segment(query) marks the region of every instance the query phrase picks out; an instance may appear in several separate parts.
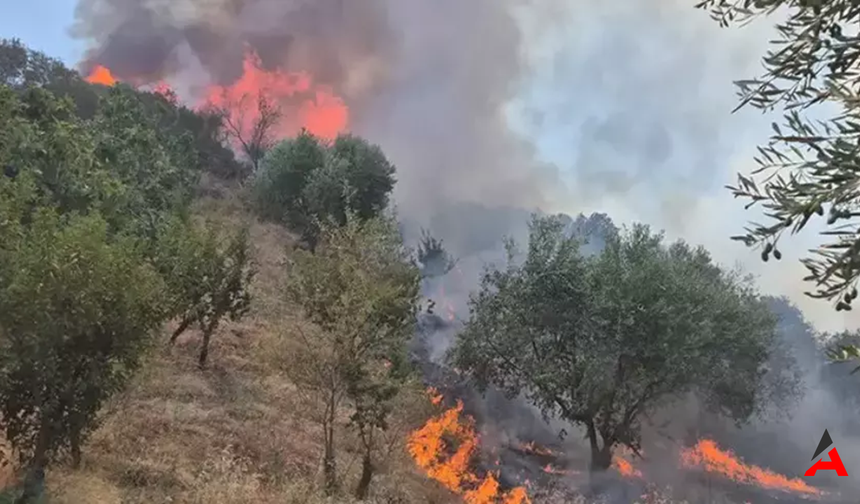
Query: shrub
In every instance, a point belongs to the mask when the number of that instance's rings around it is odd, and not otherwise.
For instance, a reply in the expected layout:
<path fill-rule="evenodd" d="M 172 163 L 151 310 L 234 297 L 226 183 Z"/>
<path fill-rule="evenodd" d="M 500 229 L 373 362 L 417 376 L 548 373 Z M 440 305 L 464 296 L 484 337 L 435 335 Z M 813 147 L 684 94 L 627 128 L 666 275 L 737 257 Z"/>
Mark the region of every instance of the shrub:
<path fill-rule="evenodd" d="M 255 186 L 255 202 L 258 213 L 263 218 L 290 226 L 313 248 L 318 238 L 321 223 L 333 222 L 341 226 L 346 223 L 346 213 L 352 213 L 361 221 L 379 216 L 389 203 L 389 195 L 395 184 L 395 167 L 389 162 L 380 148 L 359 137 L 351 135 L 340 135 L 330 144 L 326 144 L 304 131 L 294 139 L 285 140 L 273 148 L 264 159 Z"/>

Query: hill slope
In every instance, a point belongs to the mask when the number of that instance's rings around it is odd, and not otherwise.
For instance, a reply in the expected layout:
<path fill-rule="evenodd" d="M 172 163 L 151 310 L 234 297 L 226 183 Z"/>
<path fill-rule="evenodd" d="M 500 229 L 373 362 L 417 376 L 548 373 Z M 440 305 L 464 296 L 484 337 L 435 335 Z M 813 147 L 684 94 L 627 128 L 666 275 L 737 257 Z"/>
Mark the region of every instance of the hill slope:
<path fill-rule="evenodd" d="M 257 222 L 246 213 L 236 189 L 209 185 L 208 195 L 197 201 L 196 215 L 224 220 L 225 227 L 250 224 L 259 273 L 253 286 L 253 313 L 240 323 L 226 323 L 213 338 L 210 367 L 200 372 L 195 363 L 199 334 L 190 330 L 172 347 L 155 348 L 149 360 L 126 392 L 110 403 L 101 416 L 103 422 L 85 448 L 82 469 L 74 471 L 60 467 L 47 476 L 52 504 L 176 503 L 312 503 L 320 499 L 316 484 L 323 436 L 313 418 L 314 405 L 278 372 L 278 352 L 288 350 L 294 329 L 305 323 L 293 308 L 282 302 L 279 288 L 284 269 L 283 262 L 294 240 L 282 228 Z M 417 473 L 404 448 L 405 434 L 426 419 L 430 403 L 417 387 L 403 397 L 410 407 L 401 407 L 388 435 L 387 449 L 372 490 L 378 502 L 450 502 L 452 497 Z M 344 490 L 353 487 L 361 464 L 357 454 L 348 449 L 339 454 Z M 352 441 L 344 430 L 344 440 Z"/>

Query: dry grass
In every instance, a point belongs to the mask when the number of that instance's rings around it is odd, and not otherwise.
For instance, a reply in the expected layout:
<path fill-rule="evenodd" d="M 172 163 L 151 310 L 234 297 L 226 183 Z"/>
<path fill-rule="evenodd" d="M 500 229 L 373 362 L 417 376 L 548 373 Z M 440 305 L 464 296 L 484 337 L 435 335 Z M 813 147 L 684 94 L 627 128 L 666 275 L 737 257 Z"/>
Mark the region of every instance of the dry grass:
<path fill-rule="evenodd" d="M 349 502 L 348 498 L 324 501 L 318 491 L 321 432 L 311 417 L 307 401 L 267 358 L 291 333 L 290 329 L 304 323 L 293 308 L 283 303 L 280 288 L 285 254 L 294 240 L 281 228 L 256 222 L 243 210 L 240 191 L 211 184 L 197 206 L 198 215 L 223 220 L 226 228 L 250 225 L 259 272 L 252 290 L 255 297 L 252 313 L 241 322 L 224 324 L 213 337 L 209 369 L 200 372 L 194 364 L 200 336 L 190 331 L 172 348 L 157 349 L 126 392 L 110 403 L 102 413 L 102 424 L 85 446 L 83 465 L 77 472 L 59 465 L 48 473 L 48 492 L 52 504 L 154 504 L 158 503 L 219 504 Z M 404 449 L 405 432 L 420 420 L 421 407 L 402 407 L 390 435 L 380 470 L 372 488 L 375 501 L 389 503 L 451 503 L 451 496 L 416 472 Z M 346 495 L 355 483 L 359 466 L 355 442 L 343 428 L 339 463 Z M 407 394 L 404 400 L 417 400 L 415 394 Z"/>

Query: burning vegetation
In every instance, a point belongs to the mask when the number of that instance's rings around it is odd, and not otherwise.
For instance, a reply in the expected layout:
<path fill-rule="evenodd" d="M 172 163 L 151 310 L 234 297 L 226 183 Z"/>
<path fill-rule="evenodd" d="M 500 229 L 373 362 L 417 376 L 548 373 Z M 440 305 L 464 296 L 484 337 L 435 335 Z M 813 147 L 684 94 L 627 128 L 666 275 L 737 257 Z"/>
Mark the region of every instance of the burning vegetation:
<path fill-rule="evenodd" d="M 415 462 L 429 477 L 437 481 L 446 488 L 462 497 L 467 504 L 530 504 L 525 487 L 517 487 L 507 491 L 501 491 L 496 475 L 489 472 L 480 477 L 473 469 L 474 460 L 479 450 L 479 438 L 474 428 L 473 419 L 462 416 L 463 402 L 458 400 L 456 406 L 429 420 L 420 428 L 410 434 L 407 447 Z M 435 404 L 439 404 L 436 400 L 439 396 L 431 396 Z"/>
<path fill-rule="evenodd" d="M 242 64 L 241 74 L 233 82 L 223 85 L 211 84 L 197 97 L 191 100 L 199 111 L 214 111 L 224 115 L 226 120 L 235 130 L 234 138 L 252 138 L 259 124 L 266 121 L 264 108 L 257 106 L 261 101 L 265 101 L 278 109 L 277 120 L 267 125 L 266 135 L 274 139 L 281 139 L 293 136 L 303 129 L 320 138 L 332 139 L 346 130 L 349 122 L 349 111 L 342 98 L 335 94 L 332 88 L 315 82 L 313 76 L 306 72 L 287 72 L 277 68 L 265 70 L 259 57 L 253 50 L 247 49 Z M 95 64 L 84 79 L 89 83 L 107 86 L 122 82 L 141 88 L 145 87 L 162 94 L 172 92 L 172 88 L 165 80 L 154 81 L 136 76 L 130 76 L 120 79 L 106 66 Z"/>
<path fill-rule="evenodd" d="M 764 489 L 818 496 L 823 495 L 821 491 L 798 478 L 790 478 L 772 471 L 755 466 L 745 464 L 730 451 L 720 449 L 714 440 L 702 439 L 697 442 L 695 446 L 681 451 L 681 464 L 687 468 L 698 468 L 713 474 L 718 475 L 739 483 L 756 486 Z"/>

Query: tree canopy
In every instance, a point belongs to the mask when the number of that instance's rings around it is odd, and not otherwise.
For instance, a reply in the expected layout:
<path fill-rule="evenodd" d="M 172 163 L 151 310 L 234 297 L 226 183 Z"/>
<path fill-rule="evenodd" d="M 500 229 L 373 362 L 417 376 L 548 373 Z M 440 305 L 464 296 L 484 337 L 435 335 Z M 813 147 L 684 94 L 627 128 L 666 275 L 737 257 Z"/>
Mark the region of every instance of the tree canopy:
<path fill-rule="evenodd" d="M 407 357 L 407 345 L 413 334 L 419 295 L 420 273 L 402 239 L 394 219 L 384 216 L 363 220 L 349 213 L 343 227 L 331 222 L 323 223 L 320 243 L 316 252 L 297 251 L 291 261 L 286 292 L 289 300 L 301 308 L 317 330 L 302 336 L 303 345 L 294 352 L 295 360 L 286 364 L 295 380 L 317 394 L 326 409 L 321 421 L 325 430 L 324 465 L 326 488 L 332 492 L 336 482 L 334 444 L 335 410 L 346 399 L 350 413 L 350 423 L 357 431 L 363 446 L 362 475 L 355 493 L 360 500 L 366 497 L 374 470 L 373 453 L 377 431 L 386 428 L 393 401 L 410 375 L 410 364 Z"/>
<path fill-rule="evenodd" d="M 860 16 L 860 7 L 852 0 L 809 2 L 801 0 L 699 0 L 696 6 L 710 11 L 711 17 L 725 27 L 776 14 L 783 20 L 776 22 L 777 35 L 763 59 L 764 73 L 758 77 L 737 81 L 740 101 L 737 109 L 748 105 L 765 111 L 782 110 L 782 121 L 772 123 L 773 134 L 769 142 L 758 149 L 757 168 L 750 174 L 738 174 L 736 186 L 728 186 L 735 196 L 748 200 L 747 208 L 760 204 L 769 223 L 748 225 L 744 234 L 732 238 L 752 247 L 760 248 L 762 260 L 781 259 L 780 242 L 787 230 L 792 235 L 805 228 L 809 221 L 826 217 L 820 246 L 801 260 L 810 273 L 803 279 L 815 283 L 815 289 L 807 294 L 813 297 L 833 301 L 837 311 L 850 310 L 858 294 L 856 286 L 860 273 L 860 222 L 857 213 L 860 152 L 860 78 L 857 73 L 860 44 L 856 29 Z M 834 351 L 830 357 L 842 362 L 860 356 L 860 347 L 845 344 Z M 821 115 L 812 119 L 809 113 Z"/>
<path fill-rule="evenodd" d="M 528 250 L 520 261 L 513 244 L 509 244 L 509 263 L 505 269 L 490 268 L 483 277 L 480 291 L 470 301 L 471 316 L 450 354 L 455 366 L 471 374 L 482 388 L 492 384 L 512 395 L 523 394 L 543 411 L 584 427 L 592 449 L 592 468 L 608 469 L 614 445 L 622 444 L 638 450 L 642 415 L 693 392 L 716 411 L 741 422 L 753 415 L 768 399 L 791 394 L 792 388 L 772 389 L 765 387 L 766 362 L 775 337 L 775 319 L 747 279 L 713 264 L 706 250 L 678 242 L 664 245 L 662 236 L 639 224 L 621 233 L 608 234 L 603 252 L 586 256 L 580 252 L 580 240 L 564 233 L 564 223 L 556 217 L 535 217 L 531 224 Z"/>
<path fill-rule="evenodd" d="M 286 224 L 302 235 L 306 242 L 313 247 L 320 233 L 320 225 L 325 221 L 332 221 L 344 226 L 348 212 L 363 220 L 378 216 L 387 208 L 389 195 L 395 184 L 395 168 L 388 160 L 380 148 L 357 136 L 342 134 L 330 143 L 315 137 L 303 130 L 296 138 L 282 141 L 269 151 L 263 159 L 255 181 L 255 200 L 257 209 L 261 217 Z"/>
<path fill-rule="evenodd" d="M 857 210 L 859 174 L 860 103 L 857 66 L 860 55 L 860 39 L 855 30 L 860 14 L 860 7 L 853 1 L 808 2 L 800 0 L 702 0 L 696 7 L 707 9 L 722 26 L 745 23 L 753 18 L 777 13 L 785 19 L 776 23 L 778 37 L 771 42 L 772 47 L 763 58 L 765 72 L 760 77 L 737 81 L 741 101 L 738 108 L 748 105 L 759 109 L 784 111 L 782 121 L 772 123 L 773 135 L 768 144 L 759 147 L 758 168 L 751 174 L 738 174 L 737 185 L 729 187 L 736 196 L 748 200 L 748 208 L 760 203 L 770 223 L 749 225 L 744 235 L 734 237 L 750 246 L 761 247 L 763 260 L 780 259 L 780 240 L 786 232 L 797 233 L 813 219 L 826 217 L 821 246 L 802 261 L 810 272 L 806 279 L 815 283 L 817 289 L 809 295 L 835 301 L 837 310 L 849 309 L 857 294 L 855 287 L 860 271 L 860 230 Z M 824 120 L 809 118 L 812 111 L 826 115 Z"/>

